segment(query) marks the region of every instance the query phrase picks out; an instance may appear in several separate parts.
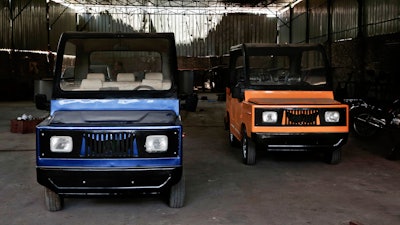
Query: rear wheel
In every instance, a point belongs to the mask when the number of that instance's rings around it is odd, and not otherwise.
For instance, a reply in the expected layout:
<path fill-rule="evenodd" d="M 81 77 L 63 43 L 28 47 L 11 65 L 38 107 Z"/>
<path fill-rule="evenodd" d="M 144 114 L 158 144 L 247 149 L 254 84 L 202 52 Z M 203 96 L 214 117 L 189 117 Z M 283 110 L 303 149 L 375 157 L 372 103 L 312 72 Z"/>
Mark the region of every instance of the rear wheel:
<path fill-rule="evenodd" d="M 238 147 L 240 142 L 238 141 L 231 131 L 230 120 L 229 115 L 227 115 L 225 121 L 225 129 L 228 130 L 229 134 L 228 132 L 228 138 L 229 142 L 232 147 Z"/>
<path fill-rule="evenodd" d="M 243 129 L 242 140 L 242 159 L 244 164 L 249 165 L 254 165 L 256 162 L 256 145 L 254 141 L 250 138 L 247 136 L 246 129 Z"/>
<path fill-rule="evenodd" d="M 49 211 L 58 211 L 62 209 L 63 207 L 64 200 L 60 195 L 45 187 L 44 192 L 45 202 L 46 206 Z"/>
<path fill-rule="evenodd" d="M 233 147 L 237 147 L 239 146 L 239 142 L 236 138 L 232 133 L 230 129 L 229 130 L 229 137 L 228 135 L 230 145 Z"/>

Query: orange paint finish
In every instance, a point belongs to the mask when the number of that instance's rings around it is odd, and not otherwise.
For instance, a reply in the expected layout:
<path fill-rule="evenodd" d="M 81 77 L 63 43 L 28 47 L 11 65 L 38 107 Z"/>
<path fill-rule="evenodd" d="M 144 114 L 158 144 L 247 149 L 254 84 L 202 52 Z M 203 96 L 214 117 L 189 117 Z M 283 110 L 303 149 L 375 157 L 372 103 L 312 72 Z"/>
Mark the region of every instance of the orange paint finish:
<path fill-rule="evenodd" d="M 304 91 L 282 90 L 276 91 L 274 90 L 246 90 L 245 93 L 245 101 L 249 101 L 249 99 L 255 99 L 259 98 L 264 99 L 329 99 L 333 100 L 334 99 L 333 92 L 331 91 Z"/>
<path fill-rule="evenodd" d="M 349 133 L 349 124 L 348 105 L 339 102 L 333 99 L 333 95 L 332 91 L 273 91 L 245 90 L 243 102 L 238 100 L 239 99 L 232 98 L 229 87 L 227 90 L 227 96 L 226 105 L 230 120 L 230 126 L 232 134 L 239 140 L 241 140 L 243 127 L 246 127 L 247 135 L 251 137 L 251 133 L 286 133 L 290 134 L 311 133 Z M 269 109 L 278 109 L 282 108 L 289 109 L 335 109 L 345 109 L 346 113 L 346 126 L 321 126 L 319 120 L 322 118 L 318 118 L 318 124 L 314 126 L 291 126 L 282 121 L 279 126 L 255 126 L 255 108 Z"/>

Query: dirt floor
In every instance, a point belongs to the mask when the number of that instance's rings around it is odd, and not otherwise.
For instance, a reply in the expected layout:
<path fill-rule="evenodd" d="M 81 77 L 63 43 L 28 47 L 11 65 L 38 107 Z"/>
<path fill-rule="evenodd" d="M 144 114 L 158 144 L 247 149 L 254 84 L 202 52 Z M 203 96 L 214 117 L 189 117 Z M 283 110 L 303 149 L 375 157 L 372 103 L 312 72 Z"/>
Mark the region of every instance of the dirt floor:
<path fill-rule="evenodd" d="M 35 134 L 17 134 L 9 132 L 9 120 L 26 111 L 45 116 L 46 112 L 35 110 L 32 102 L 15 103 L 0 103 L 2 113 L 0 117 L 0 216 L 0 224 L 6 225 L 19 224 L 77 224 L 94 225 L 109 224 L 196 225 L 221 224 L 300 225 L 304 224 L 323 225 L 343 225 L 353 223 L 367 225 L 391 225 L 400 224 L 400 161 L 391 161 L 383 158 L 397 136 L 385 134 L 366 140 L 359 140 L 350 135 L 349 141 L 343 149 L 343 162 L 337 165 L 324 164 L 321 155 L 309 153 L 276 153 L 258 152 L 257 164 L 253 166 L 242 165 L 239 148 L 229 147 L 228 134 L 223 128 L 224 102 L 217 101 L 216 95 L 208 94 L 206 100 L 201 100 L 195 112 L 182 112 L 185 133 L 184 146 L 184 165 L 186 176 L 186 200 L 185 207 L 178 209 L 170 209 L 159 195 L 148 195 L 119 198 L 66 198 L 64 210 L 57 212 L 47 212 L 44 203 L 43 188 L 36 182 L 35 161 Z"/>

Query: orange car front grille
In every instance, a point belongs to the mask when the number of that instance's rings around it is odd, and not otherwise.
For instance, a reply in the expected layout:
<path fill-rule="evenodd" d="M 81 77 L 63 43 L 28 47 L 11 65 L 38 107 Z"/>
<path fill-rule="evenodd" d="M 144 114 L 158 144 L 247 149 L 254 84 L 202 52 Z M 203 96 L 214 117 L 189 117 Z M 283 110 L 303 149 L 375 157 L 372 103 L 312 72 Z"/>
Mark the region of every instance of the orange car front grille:
<path fill-rule="evenodd" d="M 319 113 L 318 109 L 294 109 L 290 110 L 284 110 L 282 120 L 282 125 L 297 126 L 309 126 L 320 125 L 320 120 Z"/>

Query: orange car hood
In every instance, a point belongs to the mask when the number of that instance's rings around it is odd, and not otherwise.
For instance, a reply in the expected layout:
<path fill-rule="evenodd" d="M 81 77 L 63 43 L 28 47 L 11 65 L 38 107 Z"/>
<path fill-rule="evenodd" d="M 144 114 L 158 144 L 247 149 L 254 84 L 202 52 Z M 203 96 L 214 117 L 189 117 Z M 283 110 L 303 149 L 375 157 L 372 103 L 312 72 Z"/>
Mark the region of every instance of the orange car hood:
<path fill-rule="evenodd" d="M 258 91 L 250 90 L 245 92 L 245 96 L 247 101 L 255 104 L 262 105 L 327 105 L 340 104 L 340 102 L 334 100 L 332 91 Z"/>
<path fill-rule="evenodd" d="M 339 104 L 339 102 L 332 99 L 322 98 L 300 98 L 292 99 L 294 98 L 289 99 L 281 98 L 252 98 L 248 100 L 248 101 L 255 104 L 262 105 L 316 105 Z"/>

